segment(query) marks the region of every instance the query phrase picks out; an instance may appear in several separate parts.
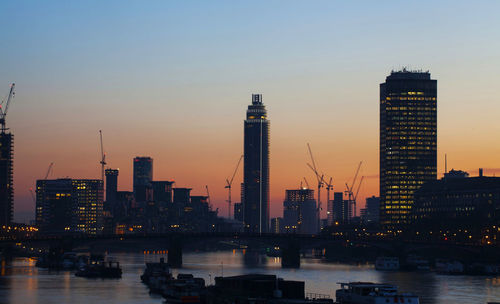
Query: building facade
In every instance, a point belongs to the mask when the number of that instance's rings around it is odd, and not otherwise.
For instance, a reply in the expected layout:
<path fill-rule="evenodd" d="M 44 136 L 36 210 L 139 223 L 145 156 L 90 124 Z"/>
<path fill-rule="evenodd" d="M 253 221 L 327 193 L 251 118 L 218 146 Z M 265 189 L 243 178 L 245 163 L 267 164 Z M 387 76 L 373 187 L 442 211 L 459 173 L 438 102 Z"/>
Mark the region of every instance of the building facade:
<path fill-rule="evenodd" d="M 174 181 L 152 181 L 152 200 L 156 202 L 167 203 L 165 204 L 172 203 L 173 190 L 173 187 Z"/>
<path fill-rule="evenodd" d="M 461 171 L 455 171 L 441 179 L 428 182 L 416 191 L 414 208 L 412 210 L 412 225 L 419 233 L 430 231 L 435 235 L 446 233 L 443 237 L 452 238 L 464 234 L 465 239 L 479 240 L 483 230 L 498 226 L 500 222 L 500 177 L 488 177 L 481 174 L 476 177 L 468 177 L 468 173 Z M 456 174 L 458 172 L 466 174 Z"/>
<path fill-rule="evenodd" d="M 119 170 L 117 169 L 111 169 L 109 168 L 105 170 L 106 182 L 106 187 L 105 191 L 106 195 L 105 200 L 104 210 L 107 211 L 113 212 L 114 207 L 115 207 L 117 200 L 118 184 L 118 180 Z"/>
<path fill-rule="evenodd" d="M 72 232 L 90 234 L 94 235 L 102 233 L 103 227 L 103 181 L 91 179 L 58 179 L 54 180 L 38 180 L 36 192 L 36 223 L 41 232 L 48 233 L 61 233 Z"/>
<path fill-rule="evenodd" d="M 404 69 L 400 71 L 393 71 L 380 86 L 380 222 L 385 227 L 393 227 L 408 224 L 409 217 L 414 201 L 413 193 L 425 183 L 437 179 L 437 81 L 432 79 L 429 72 L 411 71 Z"/>
<path fill-rule="evenodd" d="M 235 203 L 233 207 L 234 207 L 234 214 L 233 212 L 234 218 L 235 220 L 243 222 L 243 212 L 242 207 L 243 209 L 243 204 L 241 203 Z"/>
<path fill-rule="evenodd" d="M 243 202 L 244 206 L 243 211 L 245 230 L 249 232 L 262 233 L 268 232 L 269 222 L 270 199 L 269 184 L 269 127 L 270 123 L 267 117 L 267 113 L 260 94 L 252 94 L 252 104 L 248 106 L 244 128 L 244 197 Z"/>
<path fill-rule="evenodd" d="M 14 193 L 13 182 L 13 136 L 11 133 L 7 133 L 2 130 L 0 134 L 0 226 L 8 225 L 12 222 L 13 214 L 13 197 Z"/>
<path fill-rule="evenodd" d="M 318 221 L 317 216 L 316 201 L 314 198 L 314 190 L 308 189 L 296 189 L 292 190 L 286 190 L 285 199 L 283 203 L 283 229 L 285 233 L 314 234 L 318 233 Z"/>
<path fill-rule="evenodd" d="M 361 221 L 366 224 L 372 224 L 379 223 L 380 205 L 380 198 L 378 197 L 373 196 L 371 197 L 366 198 L 366 203 L 365 208 L 361 209 Z"/>
<path fill-rule="evenodd" d="M 345 200 L 344 197 L 344 193 L 342 192 L 334 192 L 334 198 L 332 202 L 333 221 L 332 225 L 339 225 L 348 224 L 350 220 L 350 207 L 349 200 Z"/>
<path fill-rule="evenodd" d="M 278 217 L 276 218 L 271 218 L 271 227 L 270 232 L 275 234 L 279 234 L 283 233 L 284 228 L 283 219 L 284 218 Z"/>
<path fill-rule="evenodd" d="M 137 202 L 145 202 L 147 198 L 147 193 L 148 189 L 150 189 L 153 178 L 153 159 L 150 157 L 135 157 L 133 161 L 133 191 Z"/>

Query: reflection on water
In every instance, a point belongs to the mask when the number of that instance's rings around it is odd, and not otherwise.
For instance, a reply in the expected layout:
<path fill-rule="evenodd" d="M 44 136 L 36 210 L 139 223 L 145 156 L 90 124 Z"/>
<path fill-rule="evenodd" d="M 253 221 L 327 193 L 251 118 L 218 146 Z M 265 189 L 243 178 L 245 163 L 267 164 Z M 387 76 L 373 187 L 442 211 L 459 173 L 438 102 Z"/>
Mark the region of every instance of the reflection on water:
<path fill-rule="evenodd" d="M 352 265 L 324 263 L 319 260 L 302 259 L 301 269 L 281 269 L 281 258 L 267 257 L 262 255 L 257 251 L 248 250 L 244 253 L 240 251 L 184 254 L 184 268 L 172 270 L 175 275 L 180 272 L 189 273 L 205 278 L 206 282 L 213 282 L 213 277 L 222 275 L 226 276 L 248 273 L 259 273 L 276 274 L 281 278 L 306 281 L 306 291 L 334 296 L 337 282 L 360 281 L 384 282 L 398 285 L 401 291 L 412 292 L 419 295 L 423 304 L 455 304 L 484 303 L 500 300 L 500 278 L 456 276 L 445 276 L 432 273 L 398 272 L 376 272 L 371 265 Z M 11 262 L 2 261 L 0 273 L 0 303 L 35 303 L 39 304 L 60 303 L 115 303 L 119 304 L 136 303 L 163 303 L 161 297 L 149 294 L 147 288 L 139 281 L 146 261 L 157 261 L 164 255 L 140 254 L 114 254 L 123 268 L 123 278 L 118 280 L 89 279 L 76 277 L 68 271 L 52 272 L 34 267 L 35 261 L 30 259 L 16 259 Z"/>

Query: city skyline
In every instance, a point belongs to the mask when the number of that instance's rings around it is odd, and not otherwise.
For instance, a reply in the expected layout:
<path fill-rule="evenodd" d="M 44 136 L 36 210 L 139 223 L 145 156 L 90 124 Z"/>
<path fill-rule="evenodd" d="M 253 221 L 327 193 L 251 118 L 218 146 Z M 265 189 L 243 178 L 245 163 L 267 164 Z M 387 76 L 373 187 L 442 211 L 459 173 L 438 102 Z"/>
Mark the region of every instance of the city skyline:
<path fill-rule="evenodd" d="M 223 216 L 227 213 L 225 178 L 234 170 L 234 161 L 243 151 L 241 119 L 250 94 L 255 91 L 262 93 L 273 122 L 271 137 L 271 217 L 281 214 L 284 189 L 296 188 L 305 175 L 311 184 L 314 178 L 305 164 L 308 160 L 306 143 L 310 142 L 321 171 L 334 177 L 334 191 L 344 190 L 344 183 L 349 182 L 359 161 L 363 160 L 365 183 L 361 191 L 358 210 L 363 206 L 365 197 L 378 194 L 378 85 L 391 70 L 411 63 L 410 68 L 429 69 L 440 82 L 438 114 L 438 176 L 443 175 L 444 153 L 448 153 L 448 168 L 462 169 L 475 175 L 480 166 L 488 176 L 500 171 L 500 162 L 497 157 L 500 147 L 489 136 L 499 131 L 495 115 L 498 111 L 495 76 L 499 61 L 499 41 L 488 39 L 488 48 L 482 46 L 498 27 L 492 8 L 459 4 L 453 6 L 452 12 L 467 12 L 467 19 L 461 14 L 446 13 L 447 5 L 438 3 L 431 12 L 415 6 L 381 5 L 372 16 L 349 5 L 337 7 L 333 4 L 320 3 L 325 13 L 308 14 L 291 22 L 302 11 L 312 10 L 299 4 L 286 6 L 274 3 L 272 9 L 263 9 L 262 4 L 233 4 L 231 12 L 204 6 L 175 5 L 180 9 L 179 19 L 170 14 L 174 7 L 157 3 L 147 9 L 149 14 L 155 7 L 158 13 L 151 15 L 132 7 L 124 8 L 115 3 L 103 5 L 101 13 L 94 12 L 89 4 L 67 4 L 67 15 L 61 15 L 50 5 L 26 8 L 23 15 L 2 15 L 1 26 L 14 25 L 14 30 L 8 31 L 6 42 L 12 47 L 4 50 L 0 80 L 0 95 L 5 96 L 12 81 L 17 83 L 17 95 L 9 113 L 8 124 L 16 139 L 14 165 L 14 209 L 18 220 L 20 211 L 35 213 L 29 190 L 37 179 L 43 178 L 50 163 L 55 163 L 51 177 L 96 178 L 100 177 L 98 130 L 102 129 L 109 168 L 120 168 L 119 190 L 132 190 L 132 158 L 139 155 L 150 155 L 155 161 L 155 180 L 175 180 L 178 187 L 193 187 L 193 194 L 202 195 L 209 184 L 213 202 Z M 134 38 L 145 32 L 144 43 L 134 46 L 124 34 L 131 29 L 125 16 L 151 20 L 132 32 Z M 408 28 L 398 30 L 380 18 L 394 15 L 401 20 L 408 18 Z M 257 21 L 237 22 L 238 18 L 248 17 L 247 11 L 258 10 L 262 12 Z M 427 12 L 428 22 L 417 28 L 411 15 Z M 99 30 L 101 23 L 109 21 L 105 16 L 116 9 L 115 23 Z M 216 21 L 219 16 L 234 24 L 234 30 L 225 29 Z M 200 14 L 201 21 L 182 20 L 187 12 Z M 406 42 L 391 51 L 386 46 L 397 40 Z M 79 28 L 89 19 L 95 20 L 88 29 Z M 384 31 L 390 33 L 391 39 L 373 35 Z M 95 38 L 79 45 L 78 37 L 91 37 Z M 177 31 L 170 31 L 169 22 L 175 22 Z M 24 6 L 21 2 L 10 4 L 12 9 Z M 242 181 L 241 170 L 235 179 L 235 184 Z M 36 16 L 37 8 L 44 12 L 44 18 Z M 233 198 L 239 197 L 239 189 L 234 188 Z M 215 17 L 201 14 L 204 10 L 210 11 Z M 66 26 L 70 17 L 73 26 Z M 373 20 L 379 22 L 371 29 Z M 290 24 L 286 29 L 280 22 Z"/>

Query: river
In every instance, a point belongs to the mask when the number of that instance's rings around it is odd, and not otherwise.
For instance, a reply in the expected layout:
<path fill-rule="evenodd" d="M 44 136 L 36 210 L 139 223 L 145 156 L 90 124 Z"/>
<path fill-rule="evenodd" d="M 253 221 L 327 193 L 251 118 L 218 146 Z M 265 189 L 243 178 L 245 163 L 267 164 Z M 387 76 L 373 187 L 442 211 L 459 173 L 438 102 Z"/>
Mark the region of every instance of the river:
<path fill-rule="evenodd" d="M 466 276 L 457 276 L 441 275 L 431 272 L 382 272 L 374 270 L 373 265 L 353 265 L 329 263 L 313 259 L 302 259 L 301 269 L 282 269 L 280 260 L 255 253 L 244 253 L 240 251 L 220 251 L 222 252 L 185 253 L 183 257 L 184 267 L 179 270 L 174 269 L 173 273 L 189 273 L 205 278 L 207 283 L 213 282 L 213 277 L 222 275 L 226 276 L 250 273 L 258 273 L 275 274 L 282 278 L 305 281 L 306 292 L 329 294 L 333 299 L 337 282 L 364 281 L 391 283 L 397 285 L 401 291 L 418 294 L 422 304 L 483 304 L 494 301 L 500 301 L 500 277 Z M 149 294 L 146 286 L 141 283 L 140 278 L 144 268 L 145 261 L 158 261 L 161 255 L 151 254 L 114 254 L 122 266 L 124 276 L 120 279 L 90 279 L 75 277 L 73 273 L 68 271 L 56 272 L 35 268 L 35 260 L 26 258 L 17 258 L 10 262 L 3 262 L 0 275 L 0 303 L 28 304 L 79 303 L 93 304 L 102 303 L 110 304 L 155 303 L 163 303 L 161 297 Z"/>

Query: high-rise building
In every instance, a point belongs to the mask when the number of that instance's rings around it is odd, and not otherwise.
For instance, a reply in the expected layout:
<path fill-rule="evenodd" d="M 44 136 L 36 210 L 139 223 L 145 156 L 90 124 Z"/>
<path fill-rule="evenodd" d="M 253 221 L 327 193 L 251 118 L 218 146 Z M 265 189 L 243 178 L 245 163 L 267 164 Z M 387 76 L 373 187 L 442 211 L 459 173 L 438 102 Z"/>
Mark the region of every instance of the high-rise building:
<path fill-rule="evenodd" d="M 262 101 L 262 95 L 258 94 L 252 94 L 252 104 L 248 106 L 246 117 L 244 124 L 244 198 L 243 202 L 244 206 L 244 220 L 245 230 L 249 232 L 262 233 L 268 232 L 269 222 L 270 197 L 269 186 L 269 127 L 270 123 L 267 119 L 267 112 Z"/>
<path fill-rule="evenodd" d="M 283 219 L 284 231 L 288 233 L 315 234 L 318 232 L 318 221 L 317 217 L 318 215 L 316 207 L 316 201 L 314 198 L 314 190 L 308 189 L 295 189 L 293 190 L 286 190 L 286 196 L 283 205 Z"/>
<path fill-rule="evenodd" d="M 145 202 L 147 197 L 147 190 L 151 187 L 151 183 L 153 178 L 153 159 L 150 157 L 135 157 L 133 163 L 133 189 L 136 201 L 139 202 Z"/>
<path fill-rule="evenodd" d="M 328 202 L 327 200 L 327 225 L 329 226 L 333 225 L 334 221 L 334 215 L 333 200 L 329 200 Z"/>
<path fill-rule="evenodd" d="M 332 202 L 333 223 L 331 223 L 336 225 L 341 224 L 345 224 L 349 223 L 350 217 L 350 207 L 349 200 L 344 200 L 344 193 L 342 192 L 334 192 L 334 198 Z"/>
<path fill-rule="evenodd" d="M 36 192 L 36 223 L 42 232 L 50 233 L 79 232 L 89 234 L 100 234 L 103 229 L 103 181 L 91 179 L 69 179 L 46 180 L 38 180 Z"/>
<path fill-rule="evenodd" d="M 414 201 L 413 193 L 426 182 L 436 179 L 437 175 L 437 81 L 432 79 L 429 72 L 411 71 L 404 69 L 400 71 L 393 71 L 380 86 L 380 222 L 386 227 L 392 227 L 407 224 Z"/>
<path fill-rule="evenodd" d="M 361 220 L 363 223 L 370 224 L 378 223 L 379 221 L 380 207 L 380 198 L 378 197 L 373 196 L 371 197 L 366 198 L 366 203 L 365 208 L 364 208 L 360 210 L 361 214 Z"/>
<path fill-rule="evenodd" d="M 104 209 L 106 211 L 114 212 L 113 211 L 117 201 L 118 183 L 118 179 L 119 171 L 118 169 L 110 169 L 110 168 L 105 170 L 106 182 L 106 187 L 105 191 L 106 193 Z"/>
<path fill-rule="evenodd" d="M 73 205 L 73 189 L 71 179 L 59 179 L 57 180 L 38 180 L 36 188 L 36 225 L 39 229 L 41 233 L 62 233 L 67 232 L 71 229 L 71 225 Z"/>
<path fill-rule="evenodd" d="M 7 225 L 11 223 L 13 215 L 13 167 L 13 135 L 2 130 L 0 134 L 0 226 Z"/>

